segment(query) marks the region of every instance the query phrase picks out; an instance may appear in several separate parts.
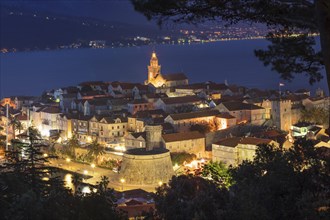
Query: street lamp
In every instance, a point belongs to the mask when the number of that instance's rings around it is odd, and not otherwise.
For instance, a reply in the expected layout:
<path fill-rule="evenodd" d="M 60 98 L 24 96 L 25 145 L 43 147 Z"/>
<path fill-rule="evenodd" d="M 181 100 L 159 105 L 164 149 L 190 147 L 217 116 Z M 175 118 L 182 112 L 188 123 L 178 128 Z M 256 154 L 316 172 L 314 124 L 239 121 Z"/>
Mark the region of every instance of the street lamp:
<path fill-rule="evenodd" d="M 68 163 L 68 167 L 70 170 L 69 162 L 70 164 L 71 159 L 70 158 L 66 158 L 66 162 Z"/>
<path fill-rule="evenodd" d="M 122 179 L 120 179 L 121 184 L 122 182 L 122 192 L 124 187 L 125 186 L 123 186 L 125 182 L 125 179 L 123 177 Z"/>
<path fill-rule="evenodd" d="M 93 175 L 94 173 L 95 164 L 93 162 L 91 165 L 92 171 L 93 169 Z"/>
<path fill-rule="evenodd" d="M 86 175 L 88 174 L 88 170 L 84 170 L 83 172 L 85 176 Z"/>
<path fill-rule="evenodd" d="M 48 157 L 48 154 L 46 153 L 43 154 L 44 157 Z"/>
<path fill-rule="evenodd" d="M 162 186 L 164 184 L 162 183 L 164 182 L 160 181 L 158 182 L 159 186 Z"/>

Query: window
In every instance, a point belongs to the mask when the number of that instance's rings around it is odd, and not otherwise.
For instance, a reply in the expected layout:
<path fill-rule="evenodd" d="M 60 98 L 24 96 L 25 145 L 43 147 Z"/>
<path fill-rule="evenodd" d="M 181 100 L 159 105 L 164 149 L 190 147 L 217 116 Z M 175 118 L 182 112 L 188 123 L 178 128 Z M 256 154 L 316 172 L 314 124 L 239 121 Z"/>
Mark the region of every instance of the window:
<path fill-rule="evenodd" d="M 123 125 L 123 128 L 125 128 L 125 125 Z"/>
<path fill-rule="evenodd" d="M 117 126 L 117 129 L 119 129 L 119 126 Z"/>

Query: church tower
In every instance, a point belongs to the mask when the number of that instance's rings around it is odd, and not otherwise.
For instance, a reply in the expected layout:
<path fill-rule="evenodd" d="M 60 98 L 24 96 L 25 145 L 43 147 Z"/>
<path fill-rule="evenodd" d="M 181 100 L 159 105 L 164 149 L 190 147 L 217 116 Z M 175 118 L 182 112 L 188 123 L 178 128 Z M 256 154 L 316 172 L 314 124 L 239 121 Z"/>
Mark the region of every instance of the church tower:
<path fill-rule="evenodd" d="M 151 57 L 150 64 L 148 67 L 148 82 L 151 83 L 152 83 L 155 78 L 160 74 L 161 67 L 162 66 L 158 65 L 158 59 L 155 52 L 153 52 Z"/>

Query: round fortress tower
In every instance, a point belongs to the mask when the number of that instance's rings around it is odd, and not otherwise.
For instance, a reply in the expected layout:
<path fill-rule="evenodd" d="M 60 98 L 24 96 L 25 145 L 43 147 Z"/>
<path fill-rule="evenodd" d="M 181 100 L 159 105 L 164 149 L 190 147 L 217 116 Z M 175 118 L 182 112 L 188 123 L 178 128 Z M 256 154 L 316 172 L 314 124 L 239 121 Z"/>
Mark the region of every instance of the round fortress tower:
<path fill-rule="evenodd" d="M 124 153 L 122 165 L 120 173 L 120 179 L 123 179 L 127 185 L 139 185 L 143 186 L 148 185 L 152 186 L 152 185 L 156 186 L 160 183 L 167 183 L 171 179 L 174 174 L 171 160 L 169 151 L 161 146 L 162 128 L 161 126 L 149 125 L 145 127 L 146 135 L 146 148 L 142 148 L 132 149 Z"/>

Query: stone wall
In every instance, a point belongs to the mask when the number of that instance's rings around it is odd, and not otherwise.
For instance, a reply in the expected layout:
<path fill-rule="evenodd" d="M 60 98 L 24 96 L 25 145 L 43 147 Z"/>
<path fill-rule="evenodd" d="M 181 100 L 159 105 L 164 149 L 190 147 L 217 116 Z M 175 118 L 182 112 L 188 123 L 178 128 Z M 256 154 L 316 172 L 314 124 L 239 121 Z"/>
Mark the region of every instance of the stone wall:
<path fill-rule="evenodd" d="M 171 160 L 169 151 L 164 151 L 163 153 L 147 155 L 140 155 L 124 154 L 121 168 L 120 173 L 120 179 L 124 179 L 126 184 L 137 185 L 157 185 L 159 182 L 166 183 L 171 179 L 174 174 Z"/>

